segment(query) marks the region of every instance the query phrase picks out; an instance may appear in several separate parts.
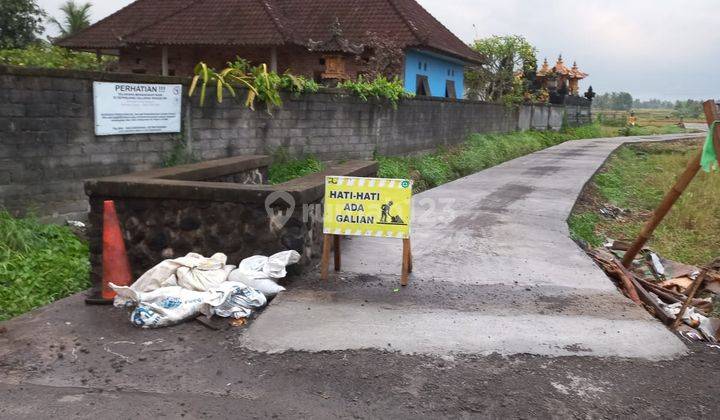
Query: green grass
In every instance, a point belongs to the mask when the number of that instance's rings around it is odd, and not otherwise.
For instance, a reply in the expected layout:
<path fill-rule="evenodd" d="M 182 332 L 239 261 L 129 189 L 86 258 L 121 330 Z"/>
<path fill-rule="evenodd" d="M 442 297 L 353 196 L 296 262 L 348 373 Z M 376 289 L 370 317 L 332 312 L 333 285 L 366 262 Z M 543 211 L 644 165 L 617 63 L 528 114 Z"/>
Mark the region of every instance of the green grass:
<path fill-rule="evenodd" d="M 275 161 L 269 168 L 269 182 L 272 184 L 279 184 L 314 173 L 321 172 L 324 168 L 324 164 L 315 157 L 311 156 L 300 158 L 289 158 L 284 155 L 279 158 L 276 157 Z"/>
<path fill-rule="evenodd" d="M 601 129 L 604 137 L 631 136 L 664 135 L 662 134 L 679 134 L 689 132 L 685 129 L 672 124 L 656 126 L 652 125 L 644 126 L 636 126 L 632 127 L 626 126 L 622 127 L 603 123 Z"/>
<path fill-rule="evenodd" d="M 621 240 L 631 240 L 635 238 L 644 224 L 690 160 L 699 150 L 700 142 L 673 142 L 675 143 L 628 145 L 620 148 L 611 158 L 606 166 L 592 181 L 589 194 L 592 198 L 586 201 L 594 205 L 580 205 L 578 211 L 570 218 L 569 223 L 573 235 L 583 239 L 594 245 L 599 245 L 598 239 L 611 238 Z M 690 264 L 706 264 L 720 253 L 720 175 L 701 172 L 694 180 L 656 231 L 648 245 L 664 257 Z M 598 207 L 609 204 L 630 210 L 630 215 L 617 220 L 607 219 L 598 215 Z"/>
<path fill-rule="evenodd" d="M 43 224 L 32 218 L 16 219 L 4 211 L 0 211 L 0 320 L 4 320 L 57 300 L 90 287 L 89 274 L 88 246 L 74 235 L 67 227 Z"/>
<path fill-rule="evenodd" d="M 581 239 L 585 241 L 593 247 L 597 247 L 603 244 L 603 239 L 595 231 L 595 229 L 600 220 L 599 216 L 593 213 L 581 213 L 577 214 L 574 214 L 569 218 L 568 223 L 571 233 L 571 237 L 575 240 Z"/>
<path fill-rule="evenodd" d="M 502 134 L 472 134 L 467 141 L 457 146 L 440 149 L 433 153 L 415 157 L 393 157 L 377 156 L 379 167 L 378 177 L 414 179 L 414 192 L 419 192 L 471 174 L 521 156 L 574 139 L 593 138 L 601 137 L 600 126 L 590 125 L 556 132 L 543 132 L 531 131 Z"/>
<path fill-rule="evenodd" d="M 544 132 L 530 131 L 501 134 L 473 134 L 465 143 L 449 148 L 441 148 L 434 152 L 420 156 L 399 157 L 379 156 L 374 157 L 379 163 L 378 176 L 384 178 L 414 179 L 414 192 L 420 192 L 530 153 L 559 144 L 567 140 L 602 137 L 602 133 L 599 125 L 593 124 L 574 128 L 566 129 L 559 132 L 548 131 Z M 291 179 L 324 170 L 321 162 L 312 156 L 299 159 L 288 158 L 286 152 L 278 151 L 274 163 L 270 168 L 270 182 L 274 184 L 285 182 Z"/>

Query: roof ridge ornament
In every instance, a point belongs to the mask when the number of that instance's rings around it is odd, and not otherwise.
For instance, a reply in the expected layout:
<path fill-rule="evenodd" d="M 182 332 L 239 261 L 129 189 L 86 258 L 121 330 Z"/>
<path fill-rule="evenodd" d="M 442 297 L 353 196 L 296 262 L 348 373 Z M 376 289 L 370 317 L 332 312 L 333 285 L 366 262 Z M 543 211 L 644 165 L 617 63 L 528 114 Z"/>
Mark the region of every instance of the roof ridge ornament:
<path fill-rule="evenodd" d="M 309 39 L 306 45 L 309 51 L 318 52 L 339 52 L 357 55 L 361 54 L 365 48 L 365 44 L 353 44 L 348 39 L 343 36 L 342 26 L 338 17 L 336 16 L 329 30 L 331 37 L 325 41 L 314 41 L 313 39 Z"/>

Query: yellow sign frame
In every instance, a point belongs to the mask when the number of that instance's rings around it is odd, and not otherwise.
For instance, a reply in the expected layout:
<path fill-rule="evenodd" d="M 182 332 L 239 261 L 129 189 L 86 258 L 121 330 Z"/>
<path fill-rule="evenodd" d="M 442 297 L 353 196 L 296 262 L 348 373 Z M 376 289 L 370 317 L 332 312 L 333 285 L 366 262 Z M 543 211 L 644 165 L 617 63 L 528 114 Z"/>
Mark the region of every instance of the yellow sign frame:
<path fill-rule="evenodd" d="M 413 184 L 412 180 L 341 176 L 327 176 L 325 182 L 323 229 L 324 234 L 321 267 L 321 278 L 325 281 L 328 277 L 330 248 L 333 247 L 335 271 L 340 271 L 341 257 L 340 237 L 345 236 L 363 236 L 403 239 L 403 253 L 401 283 L 404 286 L 408 284 L 409 275 L 412 271 L 412 257 L 410 241 L 412 208 L 412 188 Z"/>

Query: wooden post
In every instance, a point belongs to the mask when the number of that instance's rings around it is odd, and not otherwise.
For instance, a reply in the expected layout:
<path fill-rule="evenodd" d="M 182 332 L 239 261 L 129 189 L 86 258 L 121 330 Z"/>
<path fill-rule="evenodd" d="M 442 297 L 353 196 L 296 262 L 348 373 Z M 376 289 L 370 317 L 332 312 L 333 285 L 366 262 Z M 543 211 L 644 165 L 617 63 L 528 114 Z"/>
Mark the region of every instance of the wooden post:
<path fill-rule="evenodd" d="M 654 231 L 672 208 L 675 203 L 682 194 L 701 168 L 700 164 L 702 156 L 702 149 L 688 164 L 684 172 L 678 179 L 675 184 L 666 195 L 650 219 L 643 228 L 638 237 L 624 256 L 623 260 L 623 264 L 626 268 L 630 267 L 634 259 L 641 250 L 652 235 Z M 713 100 L 704 102 L 704 109 L 708 126 L 711 126 L 713 122 L 717 119 L 717 106 Z M 714 141 L 720 142 L 720 130 L 716 130 Z"/>
<path fill-rule="evenodd" d="M 332 239 L 332 235 L 328 234 L 324 234 L 323 239 L 323 246 L 321 262 L 321 280 L 328 280 L 329 263 L 330 253 L 330 243 Z"/>
<path fill-rule="evenodd" d="M 687 295 L 687 298 L 683 304 L 672 325 L 672 329 L 676 330 L 679 326 L 682 321 L 682 318 L 688 306 L 689 306 L 704 280 L 707 274 L 707 270 L 703 270 L 697 277 L 691 285 Z"/>
<path fill-rule="evenodd" d="M 412 273 L 413 271 L 413 260 L 411 244 L 410 243 L 408 238 L 409 257 L 409 264 L 408 269 L 409 273 Z"/>
<path fill-rule="evenodd" d="M 403 239 L 403 248 L 402 263 L 401 286 L 407 286 L 409 281 L 409 275 L 412 270 L 412 266 L 411 247 L 410 239 Z"/>
<path fill-rule="evenodd" d="M 720 169 L 720 121 L 716 126 L 715 131 L 713 134 L 713 142 L 716 153 L 718 164 Z M 714 117 L 713 121 L 717 121 L 719 117 L 717 113 L 719 104 L 717 104 L 711 100 L 704 103 L 704 108 L 706 116 L 710 113 Z M 710 121 L 709 124 L 713 124 Z"/>
<path fill-rule="evenodd" d="M 336 235 L 333 235 L 334 244 L 334 270 L 336 271 L 340 271 L 341 269 L 341 257 L 340 236 Z"/>

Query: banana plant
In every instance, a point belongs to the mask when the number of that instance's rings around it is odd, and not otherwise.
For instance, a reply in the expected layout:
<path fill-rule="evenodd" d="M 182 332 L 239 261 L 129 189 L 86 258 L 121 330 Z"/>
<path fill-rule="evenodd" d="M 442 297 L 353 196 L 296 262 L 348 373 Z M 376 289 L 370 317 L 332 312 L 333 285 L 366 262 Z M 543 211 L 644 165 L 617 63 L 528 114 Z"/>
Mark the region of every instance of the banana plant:
<path fill-rule="evenodd" d="M 280 93 L 282 89 L 288 90 L 296 94 L 317 92 L 319 87 L 314 81 L 287 73 L 280 75 L 274 72 L 269 72 L 265 63 L 257 66 L 251 66 L 249 62 L 238 57 L 235 61 L 227 63 L 227 67 L 219 72 L 209 67 L 203 62 L 198 63 L 194 70 L 195 75 L 192 80 L 188 94 L 191 98 L 200 85 L 200 107 L 204 106 L 207 92 L 207 86 L 212 85 L 216 86 L 217 102 L 222 103 L 225 88 L 233 98 L 237 98 L 236 87 L 244 87 L 247 91 L 245 106 L 254 110 L 255 101 L 259 100 L 266 103 L 268 114 L 273 108 L 282 106 L 282 99 Z"/>
<path fill-rule="evenodd" d="M 226 88 L 232 97 L 238 97 L 234 86 L 245 87 L 248 91 L 245 104 L 249 108 L 254 109 L 254 101 L 258 94 L 258 91 L 253 84 L 253 79 L 252 75 L 247 74 L 236 68 L 230 67 L 226 68 L 219 72 L 209 67 L 204 62 L 200 62 L 196 66 L 194 70 L 195 75 L 192 80 L 188 94 L 191 98 L 200 83 L 200 106 L 203 107 L 205 103 L 207 92 L 207 86 L 212 84 L 216 86 L 216 96 L 218 104 L 223 102 L 224 91 Z"/>

